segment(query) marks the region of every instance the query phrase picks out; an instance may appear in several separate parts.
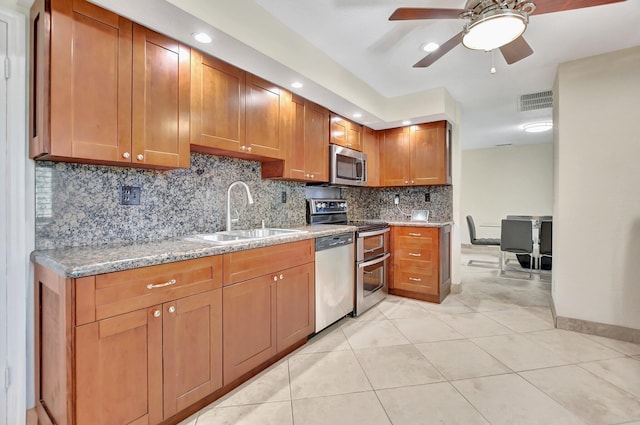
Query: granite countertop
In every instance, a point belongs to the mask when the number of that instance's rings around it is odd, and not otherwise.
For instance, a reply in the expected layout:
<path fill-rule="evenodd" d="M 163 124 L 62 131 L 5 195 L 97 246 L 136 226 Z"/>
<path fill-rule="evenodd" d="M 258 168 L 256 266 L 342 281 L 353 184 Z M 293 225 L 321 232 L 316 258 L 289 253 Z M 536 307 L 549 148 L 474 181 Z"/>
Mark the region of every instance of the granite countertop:
<path fill-rule="evenodd" d="M 63 248 L 33 251 L 31 255 L 31 260 L 36 263 L 48 268 L 67 278 L 77 278 L 191 259 L 268 246 L 355 231 L 357 227 L 342 225 L 314 225 L 293 228 L 305 232 L 259 239 L 254 239 L 222 244 L 196 240 L 188 236 L 164 240 L 132 243 Z"/>

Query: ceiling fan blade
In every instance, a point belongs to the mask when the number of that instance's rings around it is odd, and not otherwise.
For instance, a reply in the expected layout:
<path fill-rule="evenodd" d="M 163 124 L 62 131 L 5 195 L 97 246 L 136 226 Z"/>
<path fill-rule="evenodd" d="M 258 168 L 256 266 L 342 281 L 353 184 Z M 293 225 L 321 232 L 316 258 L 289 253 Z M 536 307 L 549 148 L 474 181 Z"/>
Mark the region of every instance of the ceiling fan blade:
<path fill-rule="evenodd" d="M 432 64 L 455 47 L 462 42 L 463 32 L 461 32 L 456 35 L 444 43 L 436 50 L 430 53 L 417 63 L 412 66 L 415 68 L 422 68 L 430 66 Z"/>
<path fill-rule="evenodd" d="M 532 15 L 535 15 L 570 10 L 610 4 L 627 0 L 534 0 L 536 8 Z"/>
<path fill-rule="evenodd" d="M 427 8 L 398 8 L 389 18 L 390 21 L 397 20 L 407 20 L 430 19 L 456 19 L 466 10 L 460 9 L 449 9 Z"/>
<path fill-rule="evenodd" d="M 506 62 L 510 65 L 523 59 L 531 55 L 533 51 L 529 44 L 526 42 L 522 36 L 521 36 L 511 42 L 499 48 Z"/>

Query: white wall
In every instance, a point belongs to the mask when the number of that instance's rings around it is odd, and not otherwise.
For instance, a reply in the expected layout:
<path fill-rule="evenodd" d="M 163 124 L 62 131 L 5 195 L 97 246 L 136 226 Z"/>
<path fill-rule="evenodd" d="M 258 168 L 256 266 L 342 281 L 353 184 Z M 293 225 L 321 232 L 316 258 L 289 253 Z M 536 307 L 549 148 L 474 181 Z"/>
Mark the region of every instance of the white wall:
<path fill-rule="evenodd" d="M 555 194 L 554 219 L 554 260 L 553 297 L 558 316 L 640 329 L 640 141 L 638 121 L 640 117 L 640 46 L 611 53 L 561 64 L 557 72 L 554 119 L 558 124 L 555 132 L 557 181 Z"/>
<path fill-rule="evenodd" d="M 500 221 L 507 215 L 551 215 L 553 208 L 553 144 L 526 145 L 462 151 L 462 169 L 461 222 L 462 232 L 461 243 L 466 244 L 470 243 L 466 219 L 467 214 L 472 216 L 476 225 L 477 237 L 500 237 Z M 498 227 L 484 227 L 492 224 Z"/>

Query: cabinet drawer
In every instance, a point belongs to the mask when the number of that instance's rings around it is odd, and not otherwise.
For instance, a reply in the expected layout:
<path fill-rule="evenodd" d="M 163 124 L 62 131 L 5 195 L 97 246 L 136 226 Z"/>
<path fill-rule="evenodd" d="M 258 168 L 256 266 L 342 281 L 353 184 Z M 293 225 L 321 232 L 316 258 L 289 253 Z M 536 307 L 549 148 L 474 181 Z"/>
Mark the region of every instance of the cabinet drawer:
<path fill-rule="evenodd" d="M 434 250 L 430 245 L 422 246 L 418 245 L 411 247 L 397 247 L 394 251 L 394 263 L 410 261 L 413 262 L 428 263 L 419 267 L 430 267 L 434 259 Z"/>
<path fill-rule="evenodd" d="M 422 244 L 437 244 L 438 240 L 438 228 L 416 227 L 407 227 L 399 226 L 393 228 L 393 236 L 398 247 L 407 244 L 413 244 L 417 243 Z"/>
<path fill-rule="evenodd" d="M 76 325 L 82 324 L 151 306 L 220 287 L 222 286 L 222 256 L 213 256 L 197 259 L 177 262 L 99 275 L 75 280 L 76 300 Z"/>
<path fill-rule="evenodd" d="M 438 285 L 437 272 L 431 268 L 405 267 L 395 267 L 394 271 L 393 288 L 420 293 L 438 295 Z"/>
<path fill-rule="evenodd" d="M 228 285 L 268 274 L 314 261 L 314 239 L 304 240 L 305 241 L 294 242 L 226 254 L 224 256 L 224 284 Z"/>

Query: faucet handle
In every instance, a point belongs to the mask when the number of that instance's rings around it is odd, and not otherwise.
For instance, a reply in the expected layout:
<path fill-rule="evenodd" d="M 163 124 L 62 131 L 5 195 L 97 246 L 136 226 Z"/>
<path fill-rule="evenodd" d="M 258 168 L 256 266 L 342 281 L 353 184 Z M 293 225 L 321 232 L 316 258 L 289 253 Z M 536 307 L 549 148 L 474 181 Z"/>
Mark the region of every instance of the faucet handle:
<path fill-rule="evenodd" d="M 263 218 L 261 221 L 261 225 L 262 229 L 265 229 L 265 222 Z"/>

